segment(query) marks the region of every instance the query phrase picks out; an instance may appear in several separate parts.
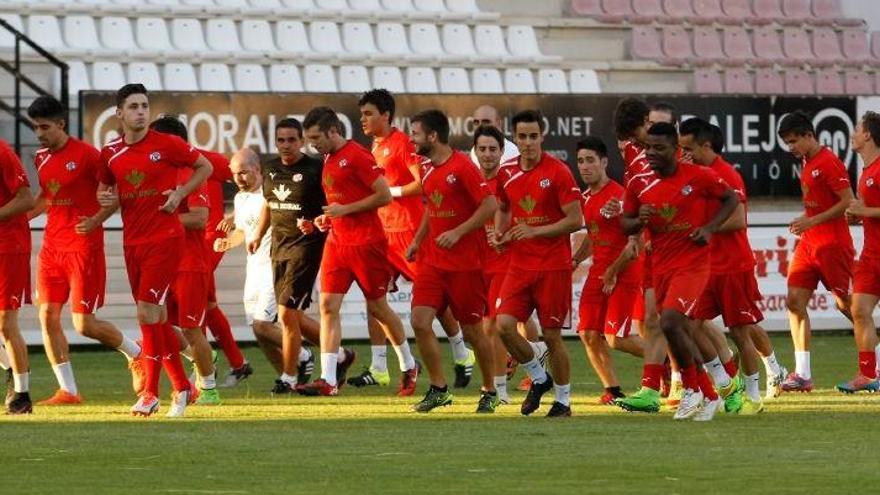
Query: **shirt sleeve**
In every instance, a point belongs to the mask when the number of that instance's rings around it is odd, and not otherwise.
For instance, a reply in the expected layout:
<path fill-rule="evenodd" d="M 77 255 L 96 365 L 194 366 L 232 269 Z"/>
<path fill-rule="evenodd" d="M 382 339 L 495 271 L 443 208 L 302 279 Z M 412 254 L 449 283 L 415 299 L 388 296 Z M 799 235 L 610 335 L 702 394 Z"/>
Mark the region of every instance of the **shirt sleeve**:
<path fill-rule="evenodd" d="M 190 210 L 193 208 L 210 208 L 210 202 L 208 190 L 206 183 L 203 183 L 193 191 L 187 198 L 187 204 Z"/>
<path fill-rule="evenodd" d="M 209 160 L 213 167 L 212 173 L 209 179 L 219 182 L 231 182 L 233 178 L 231 170 L 229 166 L 229 160 L 223 155 L 219 153 L 209 152 L 203 152 L 202 154 Z"/>
<path fill-rule="evenodd" d="M 10 193 L 14 195 L 18 190 L 24 187 L 29 187 L 29 183 L 27 175 L 24 170 L 21 161 L 11 148 L 4 143 L 0 149 L 0 167 L 2 167 L 2 179 L 4 184 Z"/>
<path fill-rule="evenodd" d="M 831 190 L 835 192 L 851 187 L 847 170 L 842 162 L 841 162 L 835 158 L 834 160 L 829 160 L 822 163 L 820 178 Z"/>
<path fill-rule="evenodd" d="M 568 204 L 574 201 L 580 201 L 582 193 L 575 182 L 571 172 L 563 166 L 557 171 L 556 190 L 560 206 Z"/>
<path fill-rule="evenodd" d="M 471 166 L 465 158 L 462 162 L 463 166 L 459 167 L 462 176 L 464 188 L 475 204 L 478 205 L 483 201 L 483 199 L 494 194 L 490 189 L 485 180 L 475 167 Z"/>
<path fill-rule="evenodd" d="M 201 154 L 195 148 L 178 137 L 169 135 L 168 143 L 169 160 L 173 166 L 180 168 L 193 166 Z"/>
<path fill-rule="evenodd" d="M 362 183 L 369 187 L 380 177 L 384 175 L 383 170 L 378 165 L 370 153 L 362 153 L 360 158 L 354 160 L 355 164 L 352 164 L 355 174 Z"/>
<path fill-rule="evenodd" d="M 703 167 L 695 166 L 696 175 L 695 173 L 694 185 L 698 193 L 710 198 L 717 199 L 721 199 L 727 191 L 732 189 L 720 176 L 713 171 Z"/>
<path fill-rule="evenodd" d="M 630 216 L 637 214 L 638 211 L 641 204 L 638 197 L 639 192 L 638 188 L 639 184 L 634 181 L 627 186 L 623 194 L 623 211 L 625 215 Z"/>
<path fill-rule="evenodd" d="M 745 203 L 747 199 L 744 181 L 736 169 L 731 166 L 730 168 L 726 169 L 722 177 L 736 195 L 739 201 Z"/>

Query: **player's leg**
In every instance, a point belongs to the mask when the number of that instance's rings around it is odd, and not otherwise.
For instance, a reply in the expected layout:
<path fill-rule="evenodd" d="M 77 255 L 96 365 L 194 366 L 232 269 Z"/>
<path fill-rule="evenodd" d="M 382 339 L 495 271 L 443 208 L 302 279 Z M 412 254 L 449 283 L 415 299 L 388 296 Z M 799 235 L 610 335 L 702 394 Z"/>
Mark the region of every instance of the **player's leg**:
<path fill-rule="evenodd" d="M 230 369 L 234 370 L 243 368 L 247 363 L 232 333 L 231 326 L 226 315 L 215 301 L 209 300 L 205 321 L 205 325 L 212 335 L 226 357 L 229 364 Z M 209 296 L 216 298 L 213 292 L 208 292 Z"/>
<path fill-rule="evenodd" d="M 812 390 L 812 381 L 810 363 L 810 349 L 811 329 L 807 306 L 813 294 L 813 289 L 789 286 L 786 300 L 789 317 L 789 321 L 794 350 L 796 366 L 795 371 L 788 376 L 781 386 L 783 391 L 802 391 L 806 392 Z"/>
<path fill-rule="evenodd" d="M 853 294 L 851 303 L 854 328 L 855 341 L 858 352 L 858 372 L 852 380 L 838 384 L 837 389 L 845 393 L 854 393 L 860 391 L 867 391 L 874 392 L 880 390 L 878 383 L 876 370 L 877 364 L 876 350 L 878 345 L 876 329 L 873 319 L 873 311 L 880 299 L 880 283 L 877 278 L 880 273 L 874 260 L 863 257 L 856 267 L 853 279 Z"/>
<path fill-rule="evenodd" d="M 437 338 L 434 333 L 432 325 L 437 313 L 437 309 L 429 305 L 427 288 L 422 286 L 421 282 L 417 280 L 414 286 L 413 305 L 411 317 L 411 323 L 422 360 L 429 373 L 429 387 L 424 398 L 412 406 L 413 411 L 425 413 L 439 407 L 451 405 L 453 401 L 453 396 L 449 391 L 447 382 L 442 367 L 442 353 Z M 442 308 L 442 293 L 439 300 Z M 436 291 L 432 291 L 432 295 L 437 296 Z"/>
<path fill-rule="evenodd" d="M 341 327 L 340 312 L 344 293 L 321 292 L 319 302 L 319 307 L 321 319 L 320 344 L 321 378 L 314 382 L 304 386 L 314 388 L 315 393 L 310 395 L 328 395 L 336 395 L 338 391 L 336 370 L 338 359 L 338 354 L 341 338 Z M 322 278 L 322 288 L 326 286 Z"/>
<path fill-rule="evenodd" d="M 449 309 L 454 319 L 460 323 L 462 336 L 471 346 L 481 373 L 482 383 L 477 413 L 493 413 L 499 402 L 498 396 L 494 383 L 494 359 L 492 341 L 483 334 L 482 327 L 482 321 L 487 312 L 488 287 L 481 271 L 476 270 L 463 272 L 446 272 L 443 276 L 443 284 L 445 297 L 449 304 Z"/>
<path fill-rule="evenodd" d="M 493 357 L 493 382 L 500 404 L 509 404 L 511 400 L 507 388 L 507 360 L 508 356 L 506 348 L 501 340 L 497 325 L 496 317 L 492 316 L 484 318 L 482 328 L 485 336 L 490 341 Z"/>
<path fill-rule="evenodd" d="M 596 372 L 604 389 L 604 393 L 599 400 L 599 404 L 613 404 L 615 398 L 624 396 L 620 390 L 619 382 L 613 367 L 612 358 L 608 350 L 608 345 L 603 334 L 597 330 L 589 329 L 579 330 L 578 334 L 591 365 Z"/>
<path fill-rule="evenodd" d="M 300 310 L 286 306 L 285 304 L 279 304 L 278 309 L 279 322 L 282 330 L 282 372 L 280 380 L 288 385 L 290 391 L 294 390 L 298 382 L 298 373 L 299 355 L 302 345 L 302 336 L 300 328 Z M 275 391 L 276 394 L 281 391 Z"/>
<path fill-rule="evenodd" d="M 694 352 L 695 344 L 689 337 L 686 329 L 688 324 L 687 317 L 683 312 L 665 308 L 661 310 L 660 323 L 661 329 L 669 345 L 670 350 L 681 369 L 684 392 L 682 400 L 675 414 L 675 419 L 688 419 L 692 417 L 699 411 L 703 398 L 697 367 L 694 358 Z"/>
<path fill-rule="evenodd" d="M 758 352 L 754 345 L 751 336 L 751 325 L 739 325 L 730 327 L 730 335 L 739 351 L 741 366 L 744 377 L 744 393 L 743 402 L 739 412 L 742 414 L 755 414 L 761 412 L 763 408 L 759 385 L 760 378 Z"/>
<path fill-rule="evenodd" d="M 61 321 L 62 303 L 40 303 L 38 311 L 42 332 L 43 346 L 59 386 L 58 390 L 49 398 L 38 402 L 38 405 L 53 405 L 80 404 L 81 400 L 70 360 L 68 342 L 63 332 Z"/>
<path fill-rule="evenodd" d="M 282 340 L 282 334 L 281 330 L 274 322 L 254 320 L 252 324 L 252 328 L 258 345 L 266 358 L 270 363 L 279 375 L 283 372 L 283 357 L 281 352 Z"/>
<path fill-rule="evenodd" d="M 10 360 L 11 368 L 13 373 L 14 395 L 6 407 L 7 414 L 26 414 L 32 412 L 32 405 L 29 393 L 29 379 L 30 371 L 26 344 L 20 332 L 18 321 L 18 308 L 11 310 L 12 306 L 4 303 L 0 311 L 0 329 Z"/>
<path fill-rule="evenodd" d="M 390 376 L 388 371 L 387 356 L 387 338 L 384 329 L 374 317 L 368 315 L 367 322 L 368 335 L 371 352 L 371 363 L 360 375 L 353 377 L 348 380 L 348 384 L 358 387 L 375 385 L 386 386 L 390 383 Z"/>
<path fill-rule="evenodd" d="M 614 349 L 640 358 L 644 358 L 644 343 L 640 337 L 631 333 L 633 316 L 645 317 L 642 315 L 634 315 L 633 303 L 639 296 L 641 292 L 639 286 L 624 286 L 618 285 L 607 298 L 606 317 L 602 323 L 605 338 L 609 346 Z"/>
<path fill-rule="evenodd" d="M 782 393 L 781 385 L 787 376 L 788 372 L 786 368 L 780 364 L 776 355 L 774 347 L 767 332 L 759 325 L 751 325 L 749 328 L 749 335 L 764 365 L 766 376 L 766 389 L 764 399 L 767 400 L 778 397 Z"/>
<path fill-rule="evenodd" d="M 635 394 L 619 399 L 615 403 L 625 410 L 633 412 L 658 412 L 660 408 L 660 397 L 661 381 L 665 371 L 664 363 L 667 352 L 667 342 L 659 324 L 660 320 L 657 310 L 655 292 L 653 288 L 649 287 L 643 291 L 644 317 L 639 327 L 639 331 L 642 337 L 644 357 L 643 371 L 640 388 Z M 670 399 L 675 398 L 670 393 Z"/>

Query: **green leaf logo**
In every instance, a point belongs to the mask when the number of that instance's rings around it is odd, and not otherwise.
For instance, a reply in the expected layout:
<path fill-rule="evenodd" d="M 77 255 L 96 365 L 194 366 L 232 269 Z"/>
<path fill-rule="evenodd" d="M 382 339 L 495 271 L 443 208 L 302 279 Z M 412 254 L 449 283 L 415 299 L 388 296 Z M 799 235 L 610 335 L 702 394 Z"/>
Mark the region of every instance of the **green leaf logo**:
<path fill-rule="evenodd" d="M 430 198 L 430 199 L 434 204 L 436 209 L 440 207 L 443 200 L 443 195 L 438 191 L 440 190 L 435 190 L 431 193 Z"/>
<path fill-rule="evenodd" d="M 334 178 L 330 175 L 325 175 L 324 178 L 324 184 L 327 188 L 331 188 L 332 189 L 334 182 Z"/>
<path fill-rule="evenodd" d="M 662 207 L 658 212 L 661 217 L 668 223 L 672 221 L 675 217 L 677 213 L 677 208 L 672 206 L 665 202 Z"/>
<path fill-rule="evenodd" d="M 588 226 L 588 232 L 593 235 L 595 235 L 599 233 L 599 226 L 597 221 L 591 221 L 589 225 Z"/>
<path fill-rule="evenodd" d="M 60 190 L 61 186 L 60 182 L 54 179 L 51 179 L 47 184 L 47 188 L 50 192 L 52 196 L 55 196 L 59 190 Z"/>
<path fill-rule="evenodd" d="M 535 200 L 529 195 L 527 195 L 518 202 L 519 206 L 528 214 L 532 213 L 537 204 Z"/>
<path fill-rule="evenodd" d="M 136 189 L 140 187 L 143 182 L 145 178 L 146 174 L 135 169 L 125 176 L 125 180 L 131 184 Z"/>

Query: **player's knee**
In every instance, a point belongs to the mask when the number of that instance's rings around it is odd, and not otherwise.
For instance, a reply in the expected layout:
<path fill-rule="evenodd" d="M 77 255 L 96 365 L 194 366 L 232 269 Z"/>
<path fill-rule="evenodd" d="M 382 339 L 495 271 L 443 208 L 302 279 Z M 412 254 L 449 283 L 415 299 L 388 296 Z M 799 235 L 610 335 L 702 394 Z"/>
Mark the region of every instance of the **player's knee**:
<path fill-rule="evenodd" d="M 614 334 L 605 334 L 605 339 L 609 347 L 613 349 L 618 350 L 623 346 L 621 338 Z"/>
<path fill-rule="evenodd" d="M 862 301 L 854 300 L 851 305 L 851 312 L 853 319 L 862 322 L 873 321 L 873 306 L 866 304 L 860 303 Z"/>
<path fill-rule="evenodd" d="M 802 316 L 806 316 L 807 312 L 807 306 L 809 298 L 804 297 L 798 293 L 790 293 L 786 296 L 786 305 L 789 312 Z"/>
<path fill-rule="evenodd" d="M 507 315 L 499 315 L 496 320 L 496 327 L 502 338 L 512 333 L 517 332 L 517 325 L 518 323 L 515 318 Z"/>
<path fill-rule="evenodd" d="M 581 339 L 584 344 L 591 348 L 596 349 L 600 348 L 605 344 L 603 336 L 599 332 L 593 331 L 584 331 L 579 334 Z"/>
<path fill-rule="evenodd" d="M 683 318 L 674 312 L 668 311 L 660 315 L 659 324 L 660 330 L 667 336 L 684 330 Z"/>
<path fill-rule="evenodd" d="M 415 311 L 411 316 L 410 322 L 412 327 L 415 332 L 423 333 L 424 332 L 433 332 L 432 322 L 434 318 L 426 315 L 417 314 Z"/>

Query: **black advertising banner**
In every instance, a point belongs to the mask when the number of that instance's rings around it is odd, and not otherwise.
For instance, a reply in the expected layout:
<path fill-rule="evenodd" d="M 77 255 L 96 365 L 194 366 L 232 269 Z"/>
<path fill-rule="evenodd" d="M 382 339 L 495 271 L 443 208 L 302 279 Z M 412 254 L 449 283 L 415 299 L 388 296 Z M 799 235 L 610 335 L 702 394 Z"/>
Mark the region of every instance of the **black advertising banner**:
<path fill-rule="evenodd" d="M 664 101 L 672 104 L 682 117 L 695 116 L 703 117 L 720 126 L 725 134 L 725 157 L 741 171 L 750 196 L 801 196 L 798 182 L 800 163 L 787 150 L 775 133 L 780 120 L 788 112 L 801 109 L 813 116 L 819 139 L 841 158 L 855 178 L 857 160 L 849 142 L 856 120 L 856 100 L 851 98 L 713 97 L 648 97 L 649 102 Z M 274 154 L 274 123 L 290 115 L 300 119 L 314 106 L 327 105 L 339 112 L 348 136 L 367 145 L 369 141 L 360 129 L 357 95 L 344 94 L 176 93 L 157 92 L 150 95 L 152 117 L 167 113 L 179 115 L 187 124 L 192 144 L 200 147 L 227 154 L 247 145 L 264 154 Z M 611 176 L 622 176 L 622 167 L 612 126 L 612 115 L 620 96 L 606 95 L 396 95 L 395 125 L 408 132 L 409 117 L 420 110 L 437 107 L 450 117 L 453 147 L 468 150 L 472 145 L 473 124 L 471 115 L 479 105 L 494 105 L 505 117 L 505 134 L 510 137 L 509 118 L 519 110 L 537 108 L 543 112 L 547 125 L 544 148 L 573 166 L 575 143 L 591 133 L 603 138 L 611 151 Z M 116 135 L 114 93 L 86 92 L 81 95 L 81 138 L 98 147 Z"/>

